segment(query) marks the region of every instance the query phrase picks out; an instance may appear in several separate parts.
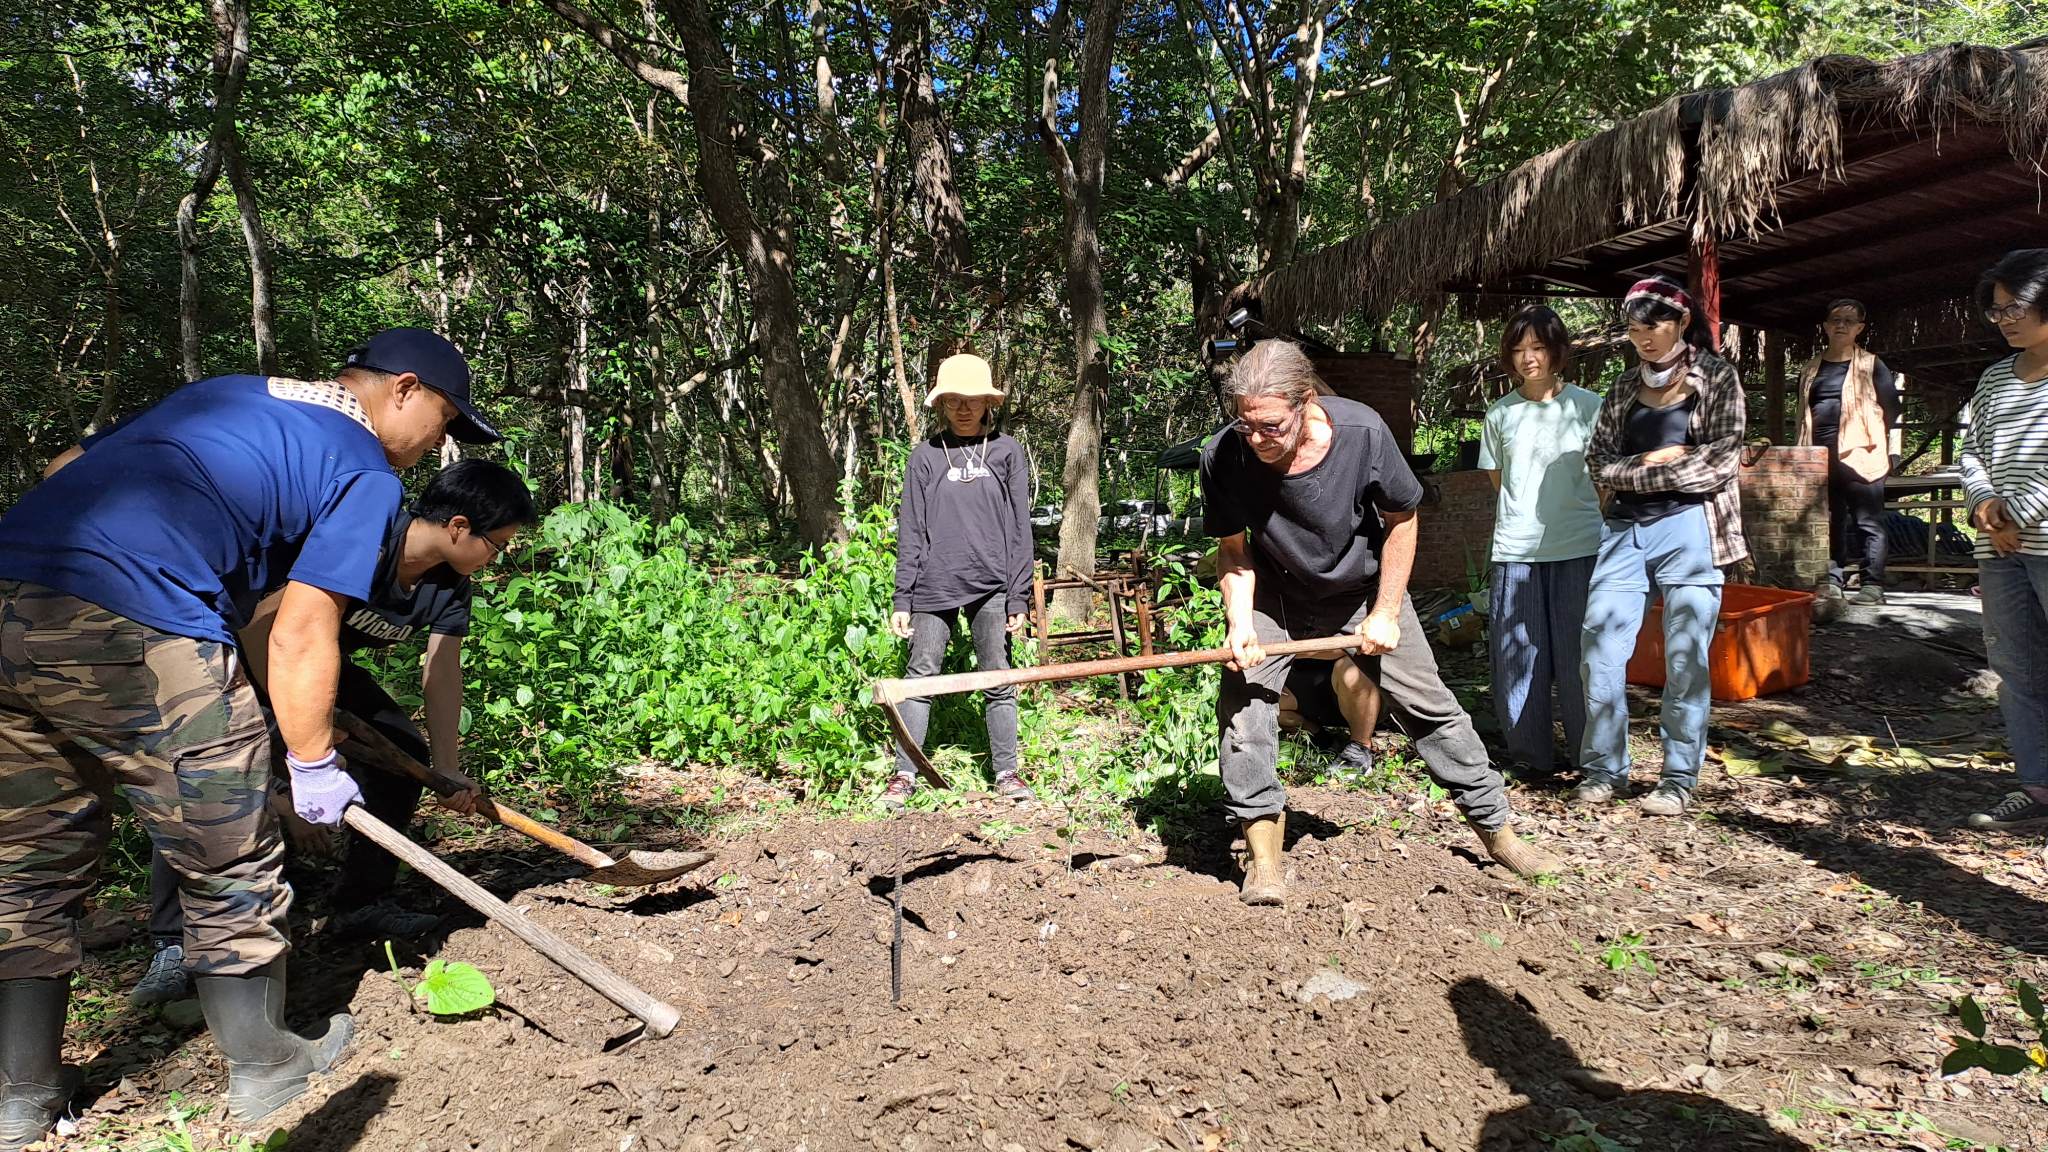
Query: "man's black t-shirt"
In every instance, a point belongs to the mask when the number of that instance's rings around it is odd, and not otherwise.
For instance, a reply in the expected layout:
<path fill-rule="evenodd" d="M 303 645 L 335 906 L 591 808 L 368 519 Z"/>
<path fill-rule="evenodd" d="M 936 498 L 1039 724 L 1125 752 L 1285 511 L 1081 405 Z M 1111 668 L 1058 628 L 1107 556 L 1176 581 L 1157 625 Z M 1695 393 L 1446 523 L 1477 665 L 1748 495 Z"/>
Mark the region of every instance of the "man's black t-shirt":
<path fill-rule="evenodd" d="M 403 642 L 424 628 L 432 634 L 466 636 L 470 621 L 472 581 L 444 564 L 427 571 L 409 591 L 400 587 L 397 575 L 407 531 L 414 519 L 410 512 L 400 510 L 388 530 L 368 601 L 350 600 L 343 614 L 340 644 L 344 651 L 385 648 Z"/>
<path fill-rule="evenodd" d="M 1305 472 L 1290 476 L 1258 459 L 1235 426 L 1227 426 L 1204 445 L 1201 467 L 1206 533 L 1219 538 L 1247 532 L 1259 581 L 1271 583 L 1288 601 L 1353 599 L 1375 588 L 1385 530 L 1378 513 L 1410 511 L 1418 506 L 1424 493 L 1386 423 L 1370 407 L 1345 398 L 1317 397 L 1331 424 L 1332 440 L 1325 458 Z"/>

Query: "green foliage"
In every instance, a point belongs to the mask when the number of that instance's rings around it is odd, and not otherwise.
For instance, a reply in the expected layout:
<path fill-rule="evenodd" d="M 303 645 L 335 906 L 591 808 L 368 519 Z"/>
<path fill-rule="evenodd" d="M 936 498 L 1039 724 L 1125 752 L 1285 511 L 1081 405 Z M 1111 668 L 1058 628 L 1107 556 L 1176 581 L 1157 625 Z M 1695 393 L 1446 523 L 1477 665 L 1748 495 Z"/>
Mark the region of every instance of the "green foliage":
<path fill-rule="evenodd" d="M 1967 1035 L 1951 1036 L 1952 1048 L 1942 1062 L 1941 1071 L 1944 1076 L 1956 1075 L 1971 1068 L 1982 1068 L 1996 1075 L 2019 1076 L 2048 1066 L 2048 1020 L 2038 988 L 2024 980 L 2015 980 L 2017 1006 L 2035 1034 L 2035 1040 L 2023 1047 L 1987 1040 L 1987 1022 L 1983 1009 L 1973 997 L 1965 995 L 1955 1003 L 1954 1010 Z"/>
<path fill-rule="evenodd" d="M 420 980 L 412 989 L 414 998 L 425 998 L 429 1012 L 437 1016 L 460 1016 L 481 1011 L 495 1004 L 495 990 L 486 976 L 472 965 L 435 958 L 429 961 Z"/>
<path fill-rule="evenodd" d="M 1602 962 L 1612 971 L 1620 973 L 1637 970 L 1654 976 L 1657 966 L 1645 947 L 1646 939 L 1642 933 L 1626 933 L 1617 938 L 1601 955 Z"/>
<path fill-rule="evenodd" d="M 900 673 L 900 644 L 886 628 L 895 554 L 885 513 L 874 509 L 854 524 L 850 541 L 805 557 L 793 580 L 723 556 L 705 535 L 678 521 L 660 529 L 614 505 L 590 504 L 558 508 L 539 529 L 536 545 L 522 569 L 478 601 L 468 652 L 476 717 L 469 748 L 496 785 L 541 781 L 588 794 L 609 786 L 615 764 L 643 759 L 736 766 L 802 784 L 812 796 L 843 802 L 861 793 L 885 768 L 883 719 L 862 693 L 874 678 Z"/>

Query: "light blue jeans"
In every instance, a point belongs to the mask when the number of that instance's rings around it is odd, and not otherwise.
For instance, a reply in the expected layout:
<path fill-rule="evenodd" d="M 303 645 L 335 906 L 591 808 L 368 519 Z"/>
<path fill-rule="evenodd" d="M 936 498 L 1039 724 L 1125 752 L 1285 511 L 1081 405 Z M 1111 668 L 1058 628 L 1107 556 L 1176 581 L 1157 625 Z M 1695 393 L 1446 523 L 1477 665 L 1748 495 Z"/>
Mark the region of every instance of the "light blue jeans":
<path fill-rule="evenodd" d="M 1612 519 L 1606 523 L 1588 594 L 1582 645 L 1587 721 L 1581 760 L 1586 780 L 1604 779 L 1618 787 L 1626 781 L 1630 768 L 1626 668 L 1654 592 L 1663 595 L 1666 682 L 1662 694 L 1663 779 L 1689 790 L 1696 786 L 1705 748 L 1711 696 L 1709 653 L 1718 618 L 1724 577 L 1712 563 L 1712 545 L 1704 506 L 1695 506 L 1647 525 Z"/>
<path fill-rule="evenodd" d="M 2000 676 L 2000 704 L 2007 732 L 2007 744 L 2022 785 L 2048 788 L 2048 608 L 2048 556 L 2022 555 L 1983 558 L 1979 564 L 1983 630 L 1990 667 Z"/>

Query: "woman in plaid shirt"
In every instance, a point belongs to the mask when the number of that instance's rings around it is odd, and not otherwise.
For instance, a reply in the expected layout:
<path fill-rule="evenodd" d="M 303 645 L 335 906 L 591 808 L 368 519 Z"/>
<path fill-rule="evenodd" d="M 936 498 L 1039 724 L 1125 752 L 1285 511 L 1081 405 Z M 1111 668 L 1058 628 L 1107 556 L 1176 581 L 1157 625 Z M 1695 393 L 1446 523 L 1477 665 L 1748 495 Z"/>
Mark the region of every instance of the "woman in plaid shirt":
<path fill-rule="evenodd" d="M 1683 287 L 1661 277 L 1638 282 L 1623 299 L 1629 334 L 1642 362 L 1615 382 L 1603 404 L 1586 450 L 1588 472 L 1605 495 L 1605 522 L 1588 596 L 1582 644 L 1587 721 L 1581 759 L 1585 774 L 1573 797 L 1578 804 L 1607 804 L 1627 781 L 1630 768 L 1625 668 L 1653 594 L 1663 595 L 1666 673 L 1661 720 L 1664 758 L 1660 783 L 1640 804 L 1646 815 L 1681 815 L 1689 806 L 1704 754 L 1710 698 L 1709 649 L 1719 614 L 1724 568 L 1746 558 L 1737 481 L 1745 423 L 1745 400 L 1735 368 L 1711 350 L 1711 338 Z"/>

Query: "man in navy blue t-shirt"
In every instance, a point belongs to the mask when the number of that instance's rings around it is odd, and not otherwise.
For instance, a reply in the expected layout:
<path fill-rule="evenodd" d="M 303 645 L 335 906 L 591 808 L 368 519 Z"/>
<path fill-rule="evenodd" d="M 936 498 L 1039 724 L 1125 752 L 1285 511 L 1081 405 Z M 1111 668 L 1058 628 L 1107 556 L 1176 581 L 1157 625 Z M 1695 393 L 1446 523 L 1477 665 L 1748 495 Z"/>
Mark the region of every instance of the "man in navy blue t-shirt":
<path fill-rule="evenodd" d="M 296 1096 L 340 1055 L 352 1025 L 341 1015 L 317 1043 L 283 1027 L 287 907 L 280 833 L 266 803 L 272 764 L 264 713 L 237 656 L 235 633 L 267 590 L 284 589 L 268 643 L 270 697 L 287 752 L 295 809 L 311 822 L 334 825 L 361 795 L 333 752 L 332 729 L 343 605 L 369 595 L 385 531 L 401 500 L 398 475 L 449 434 L 476 443 L 498 438 L 471 401 L 469 365 L 449 342 L 421 329 L 383 331 L 353 353 L 334 382 L 229 375 L 192 383 L 102 435 L 0 517 L 0 1020 L 0 1152 L 35 1141 L 64 1105 L 59 1056 L 70 978 L 80 959 L 75 920 L 110 830 L 102 793 L 118 787 L 176 874 L 187 923 L 185 949 L 210 1029 L 230 1064 L 229 1109 L 241 1121 L 257 1120 Z"/>

